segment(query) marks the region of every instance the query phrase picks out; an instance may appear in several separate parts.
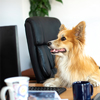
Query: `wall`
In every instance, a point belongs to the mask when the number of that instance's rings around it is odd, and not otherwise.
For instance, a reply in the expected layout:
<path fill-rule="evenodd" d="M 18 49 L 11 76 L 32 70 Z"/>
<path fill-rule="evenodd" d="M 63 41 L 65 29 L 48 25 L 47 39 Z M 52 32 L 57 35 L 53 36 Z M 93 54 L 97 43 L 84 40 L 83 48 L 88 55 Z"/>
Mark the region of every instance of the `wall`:
<path fill-rule="evenodd" d="M 66 27 L 70 29 L 74 26 L 78 24 L 79 22 L 84 20 L 86 23 L 86 48 L 85 46 L 86 53 L 93 57 L 99 66 L 100 66 L 100 60 L 99 62 L 100 56 L 100 49 L 99 45 L 100 41 L 99 36 L 100 38 L 100 16 L 99 12 L 100 6 L 100 0 L 63 0 L 63 4 L 60 3 L 55 0 L 50 0 L 52 7 L 51 11 L 49 11 L 49 16 L 52 17 L 56 17 L 60 20 L 63 25 L 64 23 Z M 29 8 L 29 0 L 0 0 L 0 26 L 11 25 L 17 25 L 18 27 L 19 45 L 20 50 L 21 68 L 22 72 L 24 70 L 32 67 L 31 64 L 29 55 L 28 51 L 26 38 L 25 36 L 25 32 L 24 23 L 26 18 L 30 16 L 28 16 Z"/>
<path fill-rule="evenodd" d="M 20 60 L 21 65 L 21 69 L 22 71 L 26 69 L 31 68 L 30 58 L 29 57 L 27 45 L 25 33 L 24 22 L 25 24 L 25 19 L 30 16 L 28 16 L 29 6 L 30 8 L 29 4 L 29 0 L 0 0 L 0 26 L 16 25 L 18 26 L 18 32 L 19 42 L 20 58 L 21 62 Z"/>

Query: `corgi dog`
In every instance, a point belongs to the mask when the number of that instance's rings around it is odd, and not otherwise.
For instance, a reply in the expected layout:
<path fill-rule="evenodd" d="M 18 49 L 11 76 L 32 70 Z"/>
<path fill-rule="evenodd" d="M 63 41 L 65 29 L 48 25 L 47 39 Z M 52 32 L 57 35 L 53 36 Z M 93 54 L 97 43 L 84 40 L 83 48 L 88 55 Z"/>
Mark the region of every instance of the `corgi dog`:
<path fill-rule="evenodd" d="M 57 72 L 54 77 L 54 78 L 47 79 L 43 84 L 44 86 L 51 87 L 60 87 L 58 86 L 67 87 L 72 87 L 72 83 L 76 81 L 88 81 L 94 86 L 99 86 L 100 84 L 100 71 L 99 67 L 93 59 L 94 58 L 88 57 L 90 56 L 85 55 L 84 51 L 85 41 L 85 29 L 86 25 L 84 21 L 81 22 L 70 30 L 66 28 L 63 24 L 60 26 L 60 30 L 58 34 L 58 38 L 55 40 L 49 41 L 48 44 L 49 49 L 51 49 L 51 52 L 54 56 L 55 54 L 55 67 L 57 68 Z"/>

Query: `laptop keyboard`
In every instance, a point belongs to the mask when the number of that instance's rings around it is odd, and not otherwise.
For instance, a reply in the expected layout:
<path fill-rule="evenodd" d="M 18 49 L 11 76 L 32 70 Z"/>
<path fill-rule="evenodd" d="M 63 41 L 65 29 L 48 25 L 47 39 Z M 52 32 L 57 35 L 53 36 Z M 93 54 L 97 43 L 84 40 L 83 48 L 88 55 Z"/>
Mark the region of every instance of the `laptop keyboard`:
<path fill-rule="evenodd" d="M 37 91 L 35 90 L 39 91 L 43 90 L 41 91 L 45 90 L 46 92 L 46 90 L 51 91 L 56 91 L 59 95 L 67 90 L 65 89 L 67 88 L 61 87 L 35 87 L 31 86 L 30 85 L 29 90 L 33 90 Z"/>

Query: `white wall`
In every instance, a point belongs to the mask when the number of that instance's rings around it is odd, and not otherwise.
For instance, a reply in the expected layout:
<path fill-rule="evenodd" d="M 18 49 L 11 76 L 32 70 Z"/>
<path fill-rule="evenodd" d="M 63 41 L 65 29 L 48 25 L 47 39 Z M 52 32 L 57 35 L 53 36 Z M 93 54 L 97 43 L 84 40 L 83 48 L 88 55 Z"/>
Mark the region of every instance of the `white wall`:
<path fill-rule="evenodd" d="M 63 0 L 63 4 L 60 3 L 55 0 L 50 0 L 51 6 L 51 11 L 49 12 L 49 16 L 52 17 L 56 17 L 60 20 L 63 25 L 64 23 L 66 27 L 70 29 L 81 21 L 83 21 L 83 19 L 86 23 L 86 47 L 85 49 L 87 54 L 88 54 L 93 57 L 99 66 L 100 66 L 100 47 L 99 45 L 100 41 L 99 36 L 100 38 L 100 11 L 99 13 L 100 5 L 100 0 Z M 31 64 L 28 51 L 26 38 L 25 33 L 24 23 L 26 18 L 28 17 L 29 9 L 30 5 L 29 4 L 29 0 L 0 0 L 0 26 L 11 25 L 17 25 L 18 27 L 19 45 L 20 50 L 21 68 L 22 72 L 24 70 L 32 67 Z"/>

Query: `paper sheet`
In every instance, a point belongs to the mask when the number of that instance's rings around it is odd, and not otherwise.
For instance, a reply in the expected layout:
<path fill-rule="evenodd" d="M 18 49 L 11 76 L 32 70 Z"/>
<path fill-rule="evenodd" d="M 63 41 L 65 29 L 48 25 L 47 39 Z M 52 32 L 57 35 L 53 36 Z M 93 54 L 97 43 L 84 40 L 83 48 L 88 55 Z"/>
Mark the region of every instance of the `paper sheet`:
<path fill-rule="evenodd" d="M 28 100 L 69 100 L 67 99 L 61 99 L 60 97 L 56 91 L 35 91 L 31 90 L 33 91 L 30 90 L 28 93 L 29 95 Z"/>

